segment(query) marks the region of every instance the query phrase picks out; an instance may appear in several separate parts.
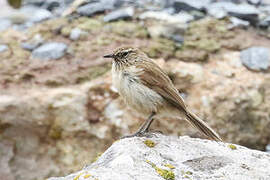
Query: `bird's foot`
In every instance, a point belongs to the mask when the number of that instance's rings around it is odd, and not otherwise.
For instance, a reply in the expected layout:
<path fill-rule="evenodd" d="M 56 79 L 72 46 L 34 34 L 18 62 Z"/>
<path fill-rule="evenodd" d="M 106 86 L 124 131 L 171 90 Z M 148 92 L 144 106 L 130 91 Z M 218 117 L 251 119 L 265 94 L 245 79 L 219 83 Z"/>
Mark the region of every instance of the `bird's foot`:
<path fill-rule="evenodd" d="M 148 131 L 139 131 L 135 133 L 134 134 L 128 135 L 121 137 L 121 139 L 135 137 L 146 137 L 148 138 L 157 137 L 157 133 L 162 134 L 164 134 L 160 131 L 150 131 L 152 132 Z"/>

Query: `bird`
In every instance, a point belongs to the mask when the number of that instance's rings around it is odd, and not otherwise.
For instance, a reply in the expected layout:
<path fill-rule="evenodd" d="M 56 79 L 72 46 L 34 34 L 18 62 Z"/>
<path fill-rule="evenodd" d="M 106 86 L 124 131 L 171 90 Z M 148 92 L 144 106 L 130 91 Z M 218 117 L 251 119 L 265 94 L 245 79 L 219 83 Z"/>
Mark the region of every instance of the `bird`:
<path fill-rule="evenodd" d="M 142 51 L 140 49 L 131 47 L 119 47 L 110 54 L 103 56 L 105 58 L 112 58 L 112 83 L 127 105 L 140 114 L 148 118 L 145 121 L 136 132 L 130 135 L 124 136 L 126 138 L 137 136 L 143 136 L 150 132 L 149 129 L 154 119 L 171 118 L 183 118 L 196 128 L 203 134 L 210 139 L 217 141 L 222 141 L 219 135 L 208 125 L 188 108 L 180 94 L 167 74 L 150 58 Z"/>

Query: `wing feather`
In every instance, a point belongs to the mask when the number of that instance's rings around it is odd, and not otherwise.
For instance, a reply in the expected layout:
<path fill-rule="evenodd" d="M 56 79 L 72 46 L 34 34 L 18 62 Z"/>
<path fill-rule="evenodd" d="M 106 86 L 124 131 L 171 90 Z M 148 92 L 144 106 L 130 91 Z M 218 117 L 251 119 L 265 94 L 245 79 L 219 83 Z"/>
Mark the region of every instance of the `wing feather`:
<path fill-rule="evenodd" d="M 136 67 L 142 69 L 142 70 L 139 75 L 138 75 L 141 82 L 146 86 L 151 89 L 152 89 L 159 94 L 164 98 L 170 103 L 179 109 L 186 111 L 186 106 L 183 100 L 178 91 L 174 86 L 172 82 L 168 76 L 159 66 L 155 64 L 152 60 L 148 59 L 148 60 L 141 63 L 136 64 Z"/>

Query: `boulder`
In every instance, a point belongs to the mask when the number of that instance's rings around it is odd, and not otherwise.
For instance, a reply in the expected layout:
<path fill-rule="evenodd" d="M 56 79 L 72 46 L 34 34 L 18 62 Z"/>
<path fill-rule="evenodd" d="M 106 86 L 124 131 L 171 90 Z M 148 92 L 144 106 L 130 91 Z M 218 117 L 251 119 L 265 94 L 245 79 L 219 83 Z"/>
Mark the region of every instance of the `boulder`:
<path fill-rule="evenodd" d="M 89 179 L 116 180 L 132 180 L 137 179 L 160 180 L 201 179 L 207 179 L 211 180 L 222 179 L 243 179 L 247 180 L 260 179 L 270 179 L 270 154 L 246 148 L 242 146 L 206 140 L 191 138 L 186 136 L 177 138 L 153 133 L 151 138 L 141 137 L 128 138 L 117 141 L 99 157 L 97 161 L 87 166 L 81 170 L 65 177 L 51 178 L 47 180 L 85 180 Z"/>

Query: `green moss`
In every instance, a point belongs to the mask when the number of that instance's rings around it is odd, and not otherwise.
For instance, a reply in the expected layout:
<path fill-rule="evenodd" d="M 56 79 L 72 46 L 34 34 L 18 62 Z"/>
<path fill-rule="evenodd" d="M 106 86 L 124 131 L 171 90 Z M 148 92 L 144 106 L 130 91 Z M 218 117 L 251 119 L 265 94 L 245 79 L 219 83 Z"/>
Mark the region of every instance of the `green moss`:
<path fill-rule="evenodd" d="M 104 46 L 108 45 L 112 42 L 111 38 L 110 38 L 106 36 L 99 36 L 95 39 L 94 44 L 95 44 L 99 46 Z"/>
<path fill-rule="evenodd" d="M 72 30 L 73 29 L 69 26 L 66 26 L 61 29 L 61 34 L 64 36 L 68 37 L 70 34 Z"/>
<path fill-rule="evenodd" d="M 81 29 L 81 30 L 93 32 L 97 32 L 97 31 L 101 30 L 102 26 L 103 26 L 102 22 L 96 19 L 92 18 L 82 17 L 83 18 L 79 18 L 77 22 L 75 23 L 77 23 L 77 27 Z"/>
<path fill-rule="evenodd" d="M 217 20 L 209 18 L 208 18 L 190 23 L 190 25 L 185 34 L 184 38 L 185 40 L 182 47 L 181 46 L 180 52 L 176 53 L 176 57 L 181 58 L 188 61 L 197 61 L 206 60 L 207 58 L 207 54 L 219 51 L 222 47 L 224 42 L 225 41 L 229 39 L 233 39 L 235 35 L 234 32 L 227 30 L 227 21 L 225 20 Z M 197 53 L 195 59 L 193 54 L 197 52 L 200 52 L 198 53 Z"/>
<path fill-rule="evenodd" d="M 30 28 L 29 28 L 28 32 L 28 36 L 30 40 L 35 34 L 41 34 L 44 39 L 49 39 L 54 37 L 56 33 L 64 27 L 68 27 L 70 26 L 68 20 L 65 18 L 55 18 L 57 19 L 52 19 L 36 25 Z"/>
<path fill-rule="evenodd" d="M 150 43 L 146 48 L 145 46 L 144 50 L 148 55 L 149 57 L 154 58 L 158 58 L 162 57 L 166 58 L 173 57 L 175 54 L 176 47 L 174 42 L 170 40 L 163 38 L 158 38 L 154 40 L 150 42 Z"/>
<path fill-rule="evenodd" d="M 126 37 L 130 37 L 145 38 L 148 36 L 148 32 L 147 32 L 146 28 L 145 28 L 137 23 L 132 22 L 120 21 L 116 21 L 111 23 L 107 26 L 110 31 L 118 35 Z"/>
<path fill-rule="evenodd" d="M 84 82 L 89 81 L 98 77 L 104 74 L 110 70 L 111 68 L 111 64 L 109 63 L 101 65 L 100 66 L 92 67 L 86 70 L 88 71 L 84 72 L 81 72 L 81 73 L 77 75 L 75 82 L 75 83 L 79 84 Z"/>
<path fill-rule="evenodd" d="M 60 139 L 62 135 L 62 130 L 59 126 L 55 125 L 54 125 L 50 128 L 49 133 L 48 135 L 50 135 L 48 136 L 54 139 Z"/>
<path fill-rule="evenodd" d="M 50 87 L 58 87 L 64 84 L 64 82 L 63 82 L 61 78 L 61 80 L 53 79 L 49 79 L 45 81 L 45 85 L 46 85 Z"/>
<path fill-rule="evenodd" d="M 167 180 L 173 180 L 175 179 L 175 175 L 173 171 L 168 170 L 157 167 L 156 165 L 148 160 L 146 160 L 147 163 L 151 165 L 160 176 Z"/>
<path fill-rule="evenodd" d="M 151 148 L 154 147 L 155 147 L 156 144 L 154 144 L 156 143 L 151 140 L 146 140 L 145 139 L 144 144 Z"/>
<path fill-rule="evenodd" d="M 235 145 L 231 144 L 229 144 L 228 147 L 233 150 L 236 150 L 237 148 Z"/>

